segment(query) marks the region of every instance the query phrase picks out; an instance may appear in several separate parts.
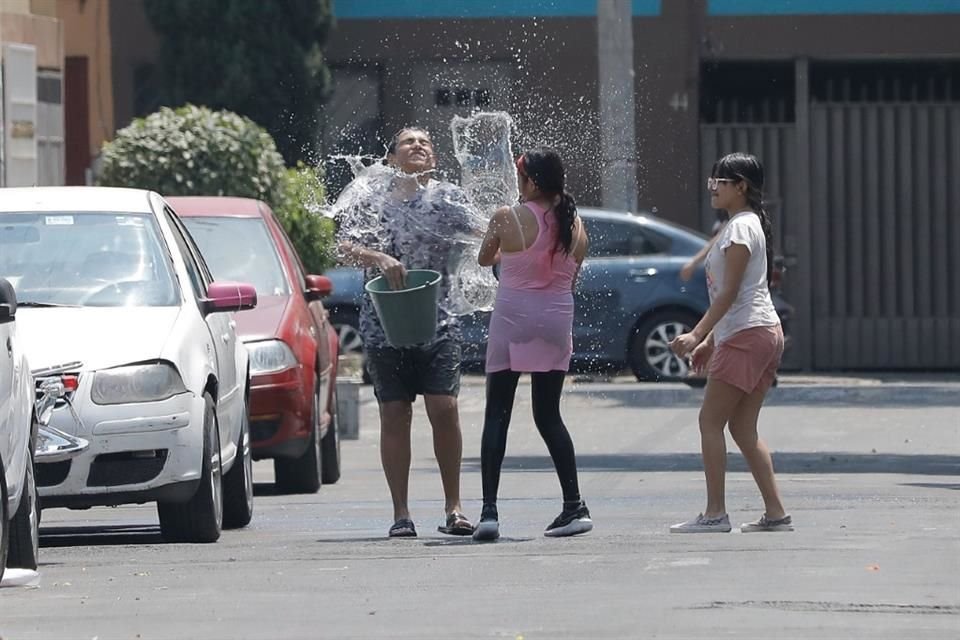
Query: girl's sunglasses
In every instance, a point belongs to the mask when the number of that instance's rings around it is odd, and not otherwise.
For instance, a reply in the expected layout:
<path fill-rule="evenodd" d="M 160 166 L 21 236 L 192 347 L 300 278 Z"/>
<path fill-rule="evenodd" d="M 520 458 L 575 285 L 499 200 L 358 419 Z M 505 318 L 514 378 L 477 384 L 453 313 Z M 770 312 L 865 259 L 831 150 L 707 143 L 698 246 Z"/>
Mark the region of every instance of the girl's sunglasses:
<path fill-rule="evenodd" d="M 709 191 L 713 191 L 717 189 L 721 183 L 735 183 L 740 180 L 735 179 L 725 178 L 709 177 L 706 182 L 706 186 Z"/>

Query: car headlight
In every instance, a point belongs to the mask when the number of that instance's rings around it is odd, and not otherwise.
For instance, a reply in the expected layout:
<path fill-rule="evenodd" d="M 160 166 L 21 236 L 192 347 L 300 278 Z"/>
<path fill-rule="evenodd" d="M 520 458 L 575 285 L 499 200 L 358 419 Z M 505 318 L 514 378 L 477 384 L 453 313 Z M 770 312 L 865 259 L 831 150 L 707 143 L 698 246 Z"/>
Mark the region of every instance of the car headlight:
<path fill-rule="evenodd" d="M 245 345 L 249 354 L 250 374 L 255 375 L 277 372 L 297 366 L 297 359 L 287 344 L 279 340 L 268 340 L 246 343 Z"/>
<path fill-rule="evenodd" d="M 103 405 L 158 401 L 166 399 L 186 391 L 182 378 L 174 367 L 168 364 L 158 363 L 152 364 L 126 366 L 94 372 L 91 399 L 97 404 Z"/>

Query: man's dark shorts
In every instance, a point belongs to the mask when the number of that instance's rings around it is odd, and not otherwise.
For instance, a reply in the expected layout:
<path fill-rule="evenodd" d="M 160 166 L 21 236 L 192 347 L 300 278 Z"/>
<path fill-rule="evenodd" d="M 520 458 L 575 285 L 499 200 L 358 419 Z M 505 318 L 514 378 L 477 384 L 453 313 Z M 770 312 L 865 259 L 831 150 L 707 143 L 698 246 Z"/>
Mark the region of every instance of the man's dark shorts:
<path fill-rule="evenodd" d="M 461 346 L 458 340 L 448 337 L 441 337 L 429 345 L 405 348 L 377 347 L 366 349 L 366 365 L 379 403 L 398 401 L 413 402 L 417 395 L 445 395 L 455 397 L 459 394 L 461 366 Z"/>

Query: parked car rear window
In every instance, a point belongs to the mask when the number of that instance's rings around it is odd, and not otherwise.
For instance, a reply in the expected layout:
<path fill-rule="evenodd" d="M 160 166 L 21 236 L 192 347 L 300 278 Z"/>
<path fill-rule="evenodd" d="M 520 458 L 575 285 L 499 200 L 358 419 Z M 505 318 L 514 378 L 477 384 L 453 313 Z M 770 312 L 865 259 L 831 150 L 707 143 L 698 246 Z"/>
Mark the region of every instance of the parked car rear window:
<path fill-rule="evenodd" d="M 590 241 L 589 256 L 594 257 L 639 256 L 663 253 L 669 249 L 669 239 L 631 223 L 620 223 L 606 220 L 584 219 Z"/>
<path fill-rule="evenodd" d="M 290 289 L 275 246 L 264 221 L 260 218 L 192 217 L 181 218 L 198 246 L 215 280 L 226 280 L 253 283 L 259 295 L 290 295 Z"/>
<path fill-rule="evenodd" d="M 15 288 L 21 303 L 79 306 L 173 306 L 179 304 L 179 294 L 155 219 L 152 215 L 115 212 L 26 212 L 0 214 L 0 276 L 8 279 Z"/>

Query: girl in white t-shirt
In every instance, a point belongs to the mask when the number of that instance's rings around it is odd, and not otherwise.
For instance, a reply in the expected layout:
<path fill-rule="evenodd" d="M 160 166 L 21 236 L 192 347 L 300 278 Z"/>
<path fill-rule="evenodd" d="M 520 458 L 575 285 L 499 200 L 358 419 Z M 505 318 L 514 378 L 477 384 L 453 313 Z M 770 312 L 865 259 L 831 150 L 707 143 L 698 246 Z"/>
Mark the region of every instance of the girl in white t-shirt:
<path fill-rule="evenodd" d="M 704 261 L 711 306 L 692 332 L 678 336 L 670 346 L 681 357 L 690 356 L 693 371 L 706 371 L 708 378 L 699 420 L 707 493 L 707 508 L 694 519 L 671 527 L 676 533 L 729 532 L 731 528 L 725 505 L 726 426 L 746 459 L 764 500 L 765 512 L 759 520 L 740 526 L 743 532 L 793 530 L 791 518 L 785 511 L 780 498 L 769 451 L 757 432 L 758 416 L 766 394 L 773 381 L 783 353 L 784 339 L 779 319 L 770 297 L 769 282 L 772 270 L 772 239 L 770 219 L 762 205 L 763 167 L 753 155 L 737 153 L 724 156 L 715 164 L 707 185 L 711 195 L 711 206 L 729 212 L 730 220 L 720 231 Z"/>

